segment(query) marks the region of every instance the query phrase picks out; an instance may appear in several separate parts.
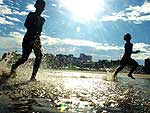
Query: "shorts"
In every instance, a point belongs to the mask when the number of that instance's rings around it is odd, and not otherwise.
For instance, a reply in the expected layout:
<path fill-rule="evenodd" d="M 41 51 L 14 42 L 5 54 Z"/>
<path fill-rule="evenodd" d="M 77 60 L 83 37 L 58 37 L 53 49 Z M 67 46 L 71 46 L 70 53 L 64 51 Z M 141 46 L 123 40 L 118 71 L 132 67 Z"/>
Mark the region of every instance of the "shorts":
<path fill-rule="evenodd" d="M 127 58 L 123 57 L 120 62 L 120 65 L 123 66 L 128 66 L 126 65 L 133 66 L 137 66 L 138 64 L 135 60 L 131 58 Z"/>
<path fill-rule="evenodd" d="M 32 51 L 33 50 L 35 54 L 35 56 L 41 56 L 42 55 L 41 44 L 41 43 L 39 36 L 38 38 L 34 40 L 28 39 L 24 39 L 22 44 L 23 50 L 22 49 L 23 55 L 22 53 L 23 57 L 28 57 Z"/>

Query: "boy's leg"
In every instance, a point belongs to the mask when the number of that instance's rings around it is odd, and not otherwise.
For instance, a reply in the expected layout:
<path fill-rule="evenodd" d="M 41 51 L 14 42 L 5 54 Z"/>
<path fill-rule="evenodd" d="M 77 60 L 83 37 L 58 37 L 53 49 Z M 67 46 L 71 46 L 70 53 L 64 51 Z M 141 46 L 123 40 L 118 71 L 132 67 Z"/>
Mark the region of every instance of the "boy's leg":
<path fill-rule="evenodd" d="M 35 78 L 37 73 L 40 66 L 41 61 L 42 57 L 41 45 L 40 42 L 38 42 L 33 49 L 34 51 L 34 53 L 36 57 L 34 63 L 32 75 L 30 80 L 32 81 L 37 80 Z"/>
<path fill-rule="evenodd" d="M 23 47 L 22 52 L 22 57 L 15 62 L 15 64 L 13 64 L 11 70 L 11 74 L 15 73 L 16 70 L 18 66 L 22 64 L 26 61 L 27 61 L 27 60 L 29 56 L 32 51 L 32 49 L 30 48 Z"/>
<path fill-rule="evenodd" d="M 130 78 L 135 79 L 132 75 L 136 68 L 137 68 L 138 64 L 135 60 L 131 59 L 130 60 L 130 65 L 133 66 L 130 71 L 128 75 L 128 77 L 132 77 Z"/>
<path fill-rule="evenodd" d="M 113 75 L 113 81 L 116 81 L 117 78 L 117 74 L 125 67 L 123 66 L 119 66 L 116 70 Z"/>

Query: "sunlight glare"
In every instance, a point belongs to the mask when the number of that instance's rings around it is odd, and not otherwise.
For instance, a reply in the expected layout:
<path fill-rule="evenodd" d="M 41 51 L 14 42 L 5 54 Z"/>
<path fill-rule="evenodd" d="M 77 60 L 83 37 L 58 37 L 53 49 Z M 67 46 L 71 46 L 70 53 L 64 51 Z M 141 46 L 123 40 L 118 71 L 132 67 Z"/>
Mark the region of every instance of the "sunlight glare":
<path fill-rule="evenodd" d="M 93 21 L 97 20 L 96 15 L 99 13 L 104 11 L 104 1 L 102 0 L 61 0 L 60 2 L 62 6 L 63 7 L 67 9 L 69 12 L 70 10 L 73 19 L 77 20 L 81 21 L 79 20 L 88 21 Z"/>

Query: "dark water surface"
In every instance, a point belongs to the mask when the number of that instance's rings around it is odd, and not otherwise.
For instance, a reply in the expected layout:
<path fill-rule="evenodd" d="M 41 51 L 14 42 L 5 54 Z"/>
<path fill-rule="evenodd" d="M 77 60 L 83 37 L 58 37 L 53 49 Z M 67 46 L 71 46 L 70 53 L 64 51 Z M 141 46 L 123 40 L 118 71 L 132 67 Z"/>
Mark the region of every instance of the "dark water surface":
<path fill-rule="evenodd" d="M 12 78 L 8 80 L 4 83 L 0 85 L 0 113 L 58 113 L 62 112 L 69 113 L 150 113 L 150 79 L 147 77 L 146 79 L 142 78 L 137 78 L 136 80 L 132 80 L 122 74 L 119 75 L 118 82 L 114 82 L 108 81 L 110 79 L 110 75 L 102 74 L 91 72 L 81 72 L 69 71 L 71 72 L 63 71 L 52 71 L 45 70 L 41 71 L 37 77 L 38 82 L 29 82 L 28 80 L 31 74 L 27 73 L 20 72 L 17 74 L 17 78 Z M 145 76 L 144 74 L 139 76 Z"/>

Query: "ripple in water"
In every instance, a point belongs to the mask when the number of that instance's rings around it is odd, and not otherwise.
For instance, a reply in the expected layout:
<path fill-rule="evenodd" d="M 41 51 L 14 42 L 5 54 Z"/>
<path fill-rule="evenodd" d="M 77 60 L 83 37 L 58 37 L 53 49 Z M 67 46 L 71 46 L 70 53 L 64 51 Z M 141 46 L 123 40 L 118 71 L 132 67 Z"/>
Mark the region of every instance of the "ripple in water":
<path fill-rule="evenodd" d="M 17 78 L 10 79 L 4 84 L 0 85 L 0 110 L 6 113 L 9 112 L 14 113 L 18 112 L 18 113 L 22 112 L 27 113 L 33 112 L 50 113 L 57 113 L 61 112 L 72 113 L 150 113 L 150 101 L 149 97 L 150 93 L 150 79 L 140 79 L 132 80 L 129 78 L 123 76 L 119 76 L 119 82 L 113 82 L 104 80 L 103 77 L 107 75 L 103 74 L 84 72 L 74 72 L 58 71 L 40 70 L 38 77 L 37 75 L 38 82 L 27 82 L 31 74 L 27 73 L 20 72 L 21 68 L 17 74 Z"/>

